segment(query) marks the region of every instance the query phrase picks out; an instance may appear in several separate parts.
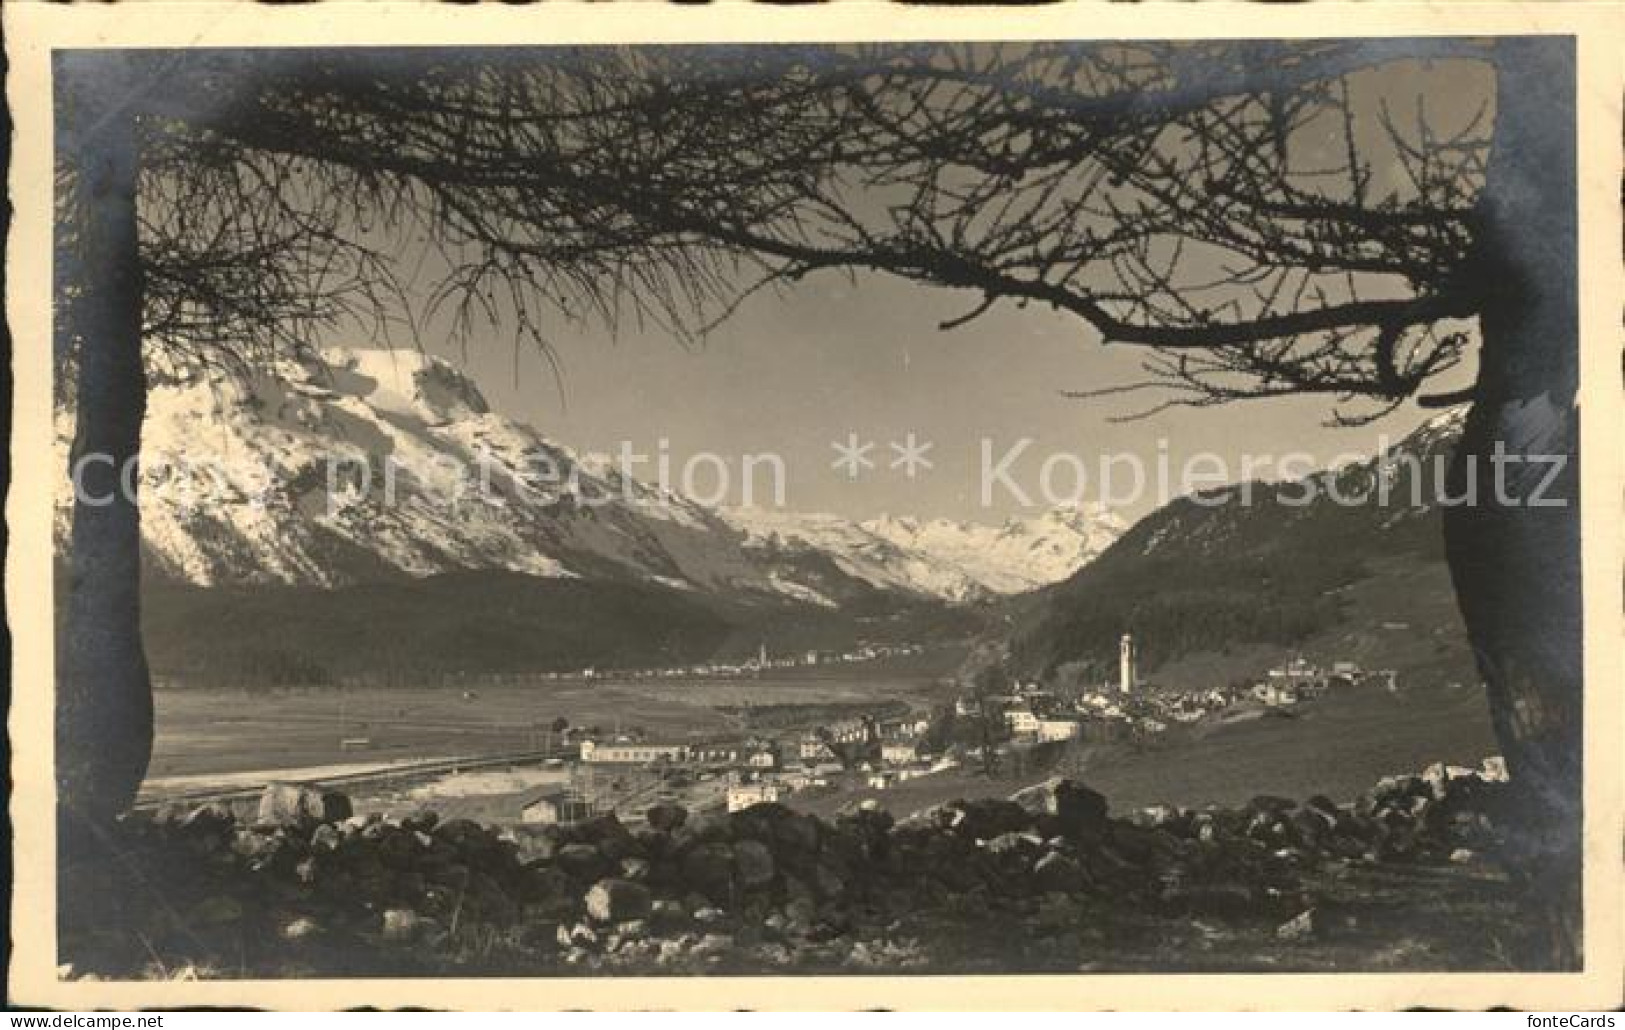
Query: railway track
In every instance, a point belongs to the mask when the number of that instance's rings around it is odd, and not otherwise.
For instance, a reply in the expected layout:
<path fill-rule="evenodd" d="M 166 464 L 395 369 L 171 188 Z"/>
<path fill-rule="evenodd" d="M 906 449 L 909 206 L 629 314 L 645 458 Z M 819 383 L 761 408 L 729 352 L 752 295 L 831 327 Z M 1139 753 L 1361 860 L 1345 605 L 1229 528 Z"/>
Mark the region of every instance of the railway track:
<path fill-rule="evenodd" d="M 139 794 L 134 806 L 138 811 L 175 803 L 196 804 L 249 800 L 260 795 L 268 783 L 278 782 L 327 787 L 350 786 L 398 780 L 410 780 L 506 766 L 531 764 L 571 756 L 571 751 L 555 749 L 550 751 L 534 750 L 407 763 L 318 777 L 271 776 L 249 785 L 146 793 Z"/>

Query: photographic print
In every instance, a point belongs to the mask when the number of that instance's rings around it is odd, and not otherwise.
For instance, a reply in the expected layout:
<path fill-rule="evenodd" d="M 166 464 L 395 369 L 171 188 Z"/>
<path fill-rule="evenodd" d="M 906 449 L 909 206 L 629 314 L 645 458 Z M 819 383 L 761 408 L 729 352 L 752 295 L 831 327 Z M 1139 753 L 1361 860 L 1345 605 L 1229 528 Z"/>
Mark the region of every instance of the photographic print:
<path fill-rule="evenodd" d="M 370 1003 L 368 981 L 521 980 L 544 1007 L 550 979 L 836 983 L 882 978 L 1145 974 L 1560 974 L 1617 976 L 1618 775 L 1618 491 L 1617 472 L 1618 267 L 1586 292 L 1584 252 L 1618 256 L 1618 39 L 1606 20 L 1552 31 L 1394 31 L 1189 38 L 1174 32 L 901 33 L 900 37 L 339 39 L 66 40 L 49 48 L 34 126 L 50 146 L 37 221 L 39 330 L 17 392 L 39 411 L 28 494 L 38 543 L 39 699 L 52 757 L 34 767 L 51 900 L 21 900 L 48 929 L 54 998 L 124 984 L 224 990 L 267 982 L 344 981 Z M 1600 168 L 1582 163 L 1583 112 L 1602 94 Z"/>

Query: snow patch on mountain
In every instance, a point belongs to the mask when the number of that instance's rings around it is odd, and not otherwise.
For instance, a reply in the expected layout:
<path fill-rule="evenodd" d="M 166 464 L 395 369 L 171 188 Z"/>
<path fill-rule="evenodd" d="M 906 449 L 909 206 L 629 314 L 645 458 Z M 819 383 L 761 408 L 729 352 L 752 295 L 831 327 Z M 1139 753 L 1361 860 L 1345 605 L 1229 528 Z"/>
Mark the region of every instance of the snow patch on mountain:
<path fill-rule="evenodd" d="M 958 601 L 971 601 L 982 594 L 981 585 L 962 570 L 927 553 L 897 545 L 853 521 L 834 515 L 748 507 L 732 507 L 718 511 L 722 517 L 743 534 L 746 547 L 758 555 L 776 557 L 816 554 L 828 555 L 841 571 L 878 589 L 900 591 Z"/>
<path fill-rule="evenodd" d="M 152 370 L 141 465 L 142 534 L 149 565 L 162 576 L 199 585 L 256 583 L 324 586 L 470 570 L 503 570 L 541 576 L 632 580 L 738 598 L 775 598 L 832 607 L 867 591 L 960 602 L 1027 589 L 1064 578 L 1100 551 L 1122 528 L 1106 512 L 1059 511 L 998 526 L 885 518 L 862 524 L 835 516 L 737 508 L 718 510 L 628 476 L 603 456 L 581 456 L 529 426 L 493 412 L 473 382 L 442 359 L 414 351 L 331 349 L 237 376 L 177 376 Z M 73 431 L 72 413 L 57 417 L 57 448 L 65 468 Z M 70 526 L 71 493 L 64 490 L 55 512 L 59 540 Z"/>
<path fill-rule="evenodd" d="M 889 515 L 858 523 L 828 514 L 807 514 L 752 508 L 727 508 L 722 514 L 759 547 L 805 547 L 829 552 L 851 574 L 879 586 L 909 589 L 964 602 L 988 594 L 1016 594 L 1055 582 L 1072 574 L 1111 544 L 1124 529 L 1122 521 L 1102 508 L 1058 508 L 1031 519 L 1010 518 L 999 526 L 941 519 L 927 520 Z"/>
<path fill-rule="evenodd" d="M 953 566 L 992 593 L 1009 594 L 1030 590 L 1065 579 L 1107 548 L 1127 528 L 1122 520 L 1100 505 L 1055 508 L 1031 519 L 1011 518 L 996 526 L 942 519 L 928 520 L 884 517 L 863 523 L 863 529 L 902 548 L 921 552 Z"/>

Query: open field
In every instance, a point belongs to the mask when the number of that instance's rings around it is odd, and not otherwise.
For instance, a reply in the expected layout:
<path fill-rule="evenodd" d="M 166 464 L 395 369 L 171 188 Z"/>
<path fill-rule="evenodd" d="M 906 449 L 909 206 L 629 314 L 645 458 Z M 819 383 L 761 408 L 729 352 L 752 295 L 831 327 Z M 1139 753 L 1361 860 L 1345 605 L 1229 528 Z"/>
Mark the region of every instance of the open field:
<path fill-rule="evenodd" d="M 1115 810 L 1122 811 L 1162 802 L 1184 805 L 1239 804 L 1264 793 L 1303 798 L 1317 793 L 1347 801 L 1387 774 L 1418 771 L 1436 760 L 1476 766 L 1484 756 L 1498 753 L 1481 688 L 1434 685 L 1391 694 L 1379 687 L 1348 688 L 1295 708 L 1291 717 L 1272 717 L 1257 709 L 1237 713 L 1231 719 L 1173 731 L 1149 744 L 1076 745 L 1050 769 L 992 778 L 970 768 L 919 778 L 883 791 L 868 790 L 792 799 L 791 804 L 825 816 L 852 802 L 871 797 L 899 816 L 959 797 L 1008 794 L 1051 775 L 1071 775 L 1106 795 Z"/>
<path fill-rule="evenodd" d="M 1350 688 L 1297 707 L 1290 718 L 1262 717 L 1201 727 L 1183 740 L 1171 735 L 1166 744 L 1129 753 L 1079 751 L 1080 763 L 1067 772 L 1082 777 L 1124 808 L 1167 801 L 1184 805 L 1239 804 L 1263 792 L 1300 798 L 1322 793 L 1337 800 L 1349 800 L 1387 774 L 1415 772 L 1436 761 L 1475 766 L 1486 756 L 1499 753 L 1481 687 L 1436 685 L 1391 694 L 1378 687 Z"/>
<path fill-rule="evenodd" d="M 776 705 L 852 707 L 904 704 L 922 710 L 950 695 L 937 679 L 943 670 L 917 661 L 899 669 L 876 663 L 774 673 L 751 679 L 542 680 L 520 685 L 482 686 L 467 700 L 456 689 L 318 688 L 254 693 L 197 686 L 156 690 L 156 740 L 148 784 L 185 777 L 190 787 L 249 771 L 304 768 L 520 751 L 544 745 L 546 728 L 561 715 L 576 726 L 641 727 L 655 738 L 684 739 L 740 732 L 748 720 L 741 712 Z M 339 743 L 346 738 L 367 738 L 366 748 L 344 749 Z"/>
<path fill-rule="evenodd" d="M 521 751 L 543 743 L 543 728 L 561 714 L 575 725 L 641 726 L 653 736 L 678 739 L 747 732 L 752 712 L 804 715 L 869 705 L 926 708 L 949 694 L 932 669 L 886 670 L 867 665 L 777 674 L 749 680 L 541 680 L 522 686 L 482 687 L 466 701 L 457 690 L 330 689 L 257 694 L 194 688 L 158 692 L 158 737 L 150 784 L 190 788 L 235 782 L 257 773 Z M 1240 803 L 1259 793 L 1349 799 L 1388 773 L 1417 770 L 1436 760 L 1473 764 L 1497 750 L 1480 689 L 1434 682 L 1391 693 L 1377 686 L 1349 688 L 1295 708 L 1287 718 L 1244 709 L 1221 721 L 1171 731 L 1147 744 L 1075 745 L 1052 767 L 1009 770 L 992 779 L 973 768 L 956 769 L 873 792 L 854 777 L 837 790 L 796 796 L 790 804 L 825 815 L 870 796 L 899 816 L 955 797 L 1006 794 L 1052 774 L 1071 774 L 1105 793 L 1119 810 L 1165 801 L 1188 805 Z M 357 793 L 358 804 L 390 809 L 428 804 L 474 818 L 503 821 L 516 817 L 519 800 L 549 777 L 534 769 L 499 782 L 429 784 Z M 345 751 L 338 743 L 346 737 L 368 737 L 371 747 Z"/>

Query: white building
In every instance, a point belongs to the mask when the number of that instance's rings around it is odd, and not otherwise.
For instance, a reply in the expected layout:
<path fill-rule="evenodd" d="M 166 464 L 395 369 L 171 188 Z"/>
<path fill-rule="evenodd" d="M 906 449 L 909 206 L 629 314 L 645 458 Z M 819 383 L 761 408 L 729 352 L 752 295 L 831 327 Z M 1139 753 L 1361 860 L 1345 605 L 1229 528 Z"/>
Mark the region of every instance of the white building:
<path fill-rule="evenodd" d="M 681 744 L 635 743 L 627 742 L 603 743 L 587 740 L 580 745 L 580 757 L 583 762 L 598 764 L 645 764 L 657 761 L 682 762 L 688 760 L 689 746 Z"/>
<path fill-rule="evenodd" d="M 798 751 L 799 758 L 805 762 L 814 762 L 834 757 L 833 753 L 828 746 L 819 738 L 812 736 L 807 736 L 799 740 Z"/>
<path fill-rule="evenodd" d="M 765 781 L 747 784 L 738 784 L 729 788 L 726 796 L 727 808 L 729 812 L 739 811 L 760 803 L 774 803 L 780 800 L 782 792 L 779 784 Z"/>
<path fill-rule="evenodd" d="M 1271 683 L 1287 685 L 1298 688 L 1310 685 L 1321 677 L 1321 671 L 1300 655 L 1284 666 L 1270 669 L 1267 676 Z"/>
<path fill-rule="evenodd" d="M 1037 731 L 1038 739 L 1042 742 L 1067 740 L 1077 738 L 1081 733 L 1081 725 L 1079 721 L 1074 719 L 1041 719 L 1038 724 Z"/>
<path fill-rule="evenodd" d="M 1031 711 L 1023 708 L 1013 708 L 1003 713 L 1006 723 L 1014 734 L 1034 734 L 1038 732 L 1041 720 Z"/>
<path fill-rule="evenodd" d="M 778 763 L 776 753 L 769 749 L 763 749 L 752 752 L 747 759 L 748 767 L 759 769 L 775 769 Z"/>
<path fill-rule="evenodd" d="M 882 744 L 881 755 L 883 762 L 890 764 L 904 764 L 914 762 L 917 758 L 917 746 L 910 742 L 891 742 Z"/>
<path fill-rule="evenodd" d="M 844 720 L 828 725 L 827 730 L 832 740 L 839 743 L 857 742 L 872 739 L 877 735 L 877 729 L 872 719 L 862 718 Z"/>
<path fill-rule="evenodd" d="M 1300 692 L 1297 684 L 1290 682 L 1282 682 L 1272 681 L 1261 685 L 1260 699 L 1266 704 L 1273 707 L 1296 705 L 1300 699 Z"/>

